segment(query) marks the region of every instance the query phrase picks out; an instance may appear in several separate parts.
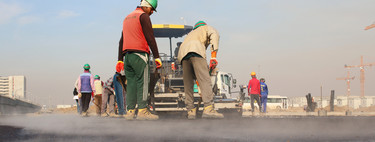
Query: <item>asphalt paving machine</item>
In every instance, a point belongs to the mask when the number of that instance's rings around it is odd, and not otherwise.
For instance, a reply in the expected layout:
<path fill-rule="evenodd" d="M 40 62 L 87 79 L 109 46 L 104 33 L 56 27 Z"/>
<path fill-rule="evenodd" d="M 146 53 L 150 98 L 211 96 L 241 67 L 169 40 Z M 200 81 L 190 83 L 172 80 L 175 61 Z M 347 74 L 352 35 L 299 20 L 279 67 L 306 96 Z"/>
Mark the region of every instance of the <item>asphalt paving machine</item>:
<path fill-rule="evenodd" d="M 177 46 L 172 51 L 172 38 L 181 38 L 185 35 L 189 33 L 194 27 L 187 25 L 156 24 L 153 25 L 154 34 L 156 38 L 169 38 L 170 48 L 170 54 L 160 53 L 160 57 L 163 65 L 161 69 L 156 70 L 153 62 L 150 62 L 152 72 L 150 76 L 150 106 L 152 111 L 186 111 L 185 103 L 185 99 L 182 67 L 177 60 L 177 56 L 179 48 L 182 42 L 177 42 Z M 213 86 L 214 97 L 215 107 L 216 110 L 225 109 L 233 109 L 241 111 L 242 95 L 245 95 L 242 93 L 238 93 L 241 95 L 234 94 L 233 90 L 236 86 L 236 79 L 234 79 L 232 74 L 220 71 L 216 68 L 215 70 L 211 72 L 211 79 Z M 199 94 L 199 90 L 197 85 L 195 83 L 194 92 L 194 96 L 195 104 L 198 109 L 203 109 L 203 103 L 201 103 L 201 98 Z M 154 61 L 151 58 L 150 61 Z M 163 47 L 159 47 L 159 49 Z"/>

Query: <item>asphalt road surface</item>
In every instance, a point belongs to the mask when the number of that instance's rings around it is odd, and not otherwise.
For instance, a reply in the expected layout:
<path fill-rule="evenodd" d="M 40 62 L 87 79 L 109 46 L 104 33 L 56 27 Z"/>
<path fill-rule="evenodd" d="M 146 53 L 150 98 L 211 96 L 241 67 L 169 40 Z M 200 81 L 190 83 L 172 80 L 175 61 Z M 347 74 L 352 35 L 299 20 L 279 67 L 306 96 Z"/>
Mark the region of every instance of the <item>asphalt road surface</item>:
<path fill-rule="evenodd" d="M 216 141 L 231 142 L 229 141 L 280 142 L 305 142 L 328 141 L 342 142 L 363 141 L 375 141 L 375 117 L 357 117 L 353 116 L 333 117 L 260 117 L 241 118 L 239 115 L 226 114 L 226 119 L 206 119 L 188 120 L 179 112 L 174 114 L 160 114 L 160 120 L 154 121 L 129 121 L 119 118 L 103 118 L 94 116 L 88 117 L 81 117 L 75 114 L 46 114 L 38 115 L 34 114 L 30 115 L 0 116 L 0 142 L 6 141 L 55 142 L 69 142 L 73 141 L 84 142 L 120 142 L 125 141 L 129 142 L 134 141 L 149 142 L 168 141 L 181 141 L 185 142 L 196 141 L 205 142 Z"/>

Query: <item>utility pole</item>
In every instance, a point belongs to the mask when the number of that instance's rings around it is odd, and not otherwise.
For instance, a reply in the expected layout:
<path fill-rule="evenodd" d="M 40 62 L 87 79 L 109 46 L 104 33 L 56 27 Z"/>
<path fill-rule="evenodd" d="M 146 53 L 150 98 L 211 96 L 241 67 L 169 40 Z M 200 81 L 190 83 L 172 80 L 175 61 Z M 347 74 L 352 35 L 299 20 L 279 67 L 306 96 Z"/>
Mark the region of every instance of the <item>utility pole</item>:
<path fill-rule="evenodd" d="M 320 87 L 321 99 L 321 111 L 323 109 L 323 105 L 322 94 L 322 84 Z"/>
<path fill-rule="evenodd" d="M 364 91 L 365 85 L 364 86 L 365 80 L 364 68 L 367 66 L 371 66 L 375 65 L 375 63 L 365 64 L 363 62 L 363 56 L 361 56 L 361 60 L 360 65 L 355 65 L 351 66 L 345 65 L 344 67 L 349 69 L 352 68 L 358 68 L 356 67 L 360 68 L 360 82 L 361 90 L 360 88 L 361 92 L 359 93 L 361 93 L 361 97 L 364 97 L 364 93 L 365 95 Z"/>

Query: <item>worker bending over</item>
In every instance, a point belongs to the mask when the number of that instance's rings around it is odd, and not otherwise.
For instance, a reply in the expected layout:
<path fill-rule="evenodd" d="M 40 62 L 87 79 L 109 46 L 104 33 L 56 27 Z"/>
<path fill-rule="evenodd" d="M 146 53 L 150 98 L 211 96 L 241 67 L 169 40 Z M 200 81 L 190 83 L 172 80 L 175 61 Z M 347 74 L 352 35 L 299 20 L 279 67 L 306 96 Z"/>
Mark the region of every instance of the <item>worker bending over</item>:
<path fill-rule="evenodd" d="M 192 31 L 188 34 L 183 42 L 180 47 L 178 55 L 178 61 L 182 64 L 183 70 L 183 75 L 185 95 L 186 99 L 185 102 L 188 113 L 188 119 L 196 119 L 196 110 L 194 107 L 194 83 L 196 79 L 198 81 L 202 96 L 202 100 L 204 103 L 204 110 L 202 116 L 204 118 L 224 118 L 223 114 L 218 113 L 214 109 L 212 86 L 209 71 L 210 73 L 206 60 L 206 51 L 207 47 L 211 44 L 211 50 L 210 69 L 214 69 L 218 63 L 216 59 L 216 54 L 218 50 L 219 38 L 219 34 L 217 30 L 202 21 L 198 21 L 195 25 Z"/>

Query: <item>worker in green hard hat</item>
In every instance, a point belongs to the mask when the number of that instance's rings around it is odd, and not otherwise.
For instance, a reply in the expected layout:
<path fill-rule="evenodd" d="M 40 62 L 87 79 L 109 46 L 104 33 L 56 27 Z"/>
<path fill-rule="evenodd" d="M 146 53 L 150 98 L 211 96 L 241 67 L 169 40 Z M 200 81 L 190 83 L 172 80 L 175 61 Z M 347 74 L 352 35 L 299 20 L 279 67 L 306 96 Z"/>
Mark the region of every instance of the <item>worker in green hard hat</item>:
<path fill-rule="evenodd" d="M 211 26 L 207 25 L 204 21 L 198 21 L 195 25 L 192 31 L 186 36 L 179 49 L 178 57 L 177 57 L 183 68 L 183 76 L 185 95 L 185 102 L 188 113 L 188 119 L 196 119 L 196 110 L 194 107 L 194 92 L 193 87 L 195 81 L 199 82 L 199 87 L 201 91 L 202 96 L 202 100 L 204 103 L 204 110 L 202 116 L 204 118 L 224 118 L 223 114 L 217 112 L 214 108 L 212 86 L 209 72 L 210 73 L 215 69 L 218 63 L 216 56 L 218 50 L 219 42 L 219 34 L 217 30 Z M 206 59 L 206 48 L 207 50 L 210 44 L 211 56 L 209 64 L 209 69 Z"/>
<path fill-rule="evenodd" d="M 77 89 L 79 94 L 80 94 L 79 96 L 81 100 L 81 115 L 84 116 L 88 116 L 88 112 L 87 111 L 89 107 L 89 102 L 90 104 L 92 94 L 93 92 L 95 93 L 94 81 L 94 77 L 90 72 L 90 66 L 89 64 L 85 64 L 83 67 L 84 69 L 84 73 L 83 73 L 78 77 L 77 82 Z"/>
<path fill-rule="evenodd" d="M 159 118 L 157 115 L 151 114 L 147 107 L 147 103 L 149 79 L 149 69 L 150 49 L 151 51 L 157 68 L 161 68 L 162 64 L 161 59 L 160 61 L 159 53 L 154 34 L 152 27 L 151 21 L 149 16 L 153 14 L 157 7 L 157 0 L 142 0 L 139 6 L 131 13 L 124 19 L 123 23 L 122 36 L 119 43 L 118 62 L 116 66 L 119 66 L 119 68 L 124 68 L 127 81 L 128 85 L 127 84 L 126 104 L 127 112 L 124 119 L 130 120 L 134 119 L 137 115 L 136 119 L 141 120 L 155 120 Z M 136 116 L 135 113 L 136 105 L 138 105 L 138 113 Z"/>
<path fill-rule="evenodd" d="M 103 85 L 104 83 L 100 80 L 100 76 L 99 75 L 95 75 L 94 80 L 95 91 L 94 98 L 94 107 L 96 111 L 96 115 L 99 116 L 101 115 L 101 111 L 102 99 L 103 89 Z"/>

